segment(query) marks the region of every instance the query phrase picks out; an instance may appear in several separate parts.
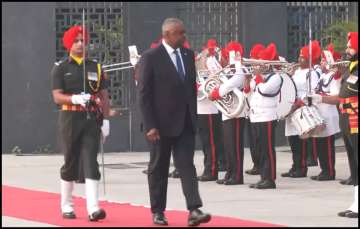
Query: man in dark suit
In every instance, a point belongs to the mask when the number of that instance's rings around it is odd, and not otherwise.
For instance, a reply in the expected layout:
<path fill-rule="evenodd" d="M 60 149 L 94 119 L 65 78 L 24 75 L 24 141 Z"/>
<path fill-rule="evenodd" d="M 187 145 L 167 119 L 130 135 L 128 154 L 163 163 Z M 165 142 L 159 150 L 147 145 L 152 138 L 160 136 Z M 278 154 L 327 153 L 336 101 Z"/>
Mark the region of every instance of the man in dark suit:
<path fill-rule="evenodd" d="M 211 218 L 210 214 L 203 213 L 199 209 L 202 205 L 198 187 L 197 175 L 193 160 L 194 156 L 196 121 L 196 86 L 195 81 L 196 75 L 194 53 L 190 50 L 182 47 L 185 40 L 185 29 L 181 20 L 174 18 L 168 18 L 163 22 L 162 29 L 163 40 L 161 45 L 156 48 L 148 50 L 143 54 L 139 71 L 139 100 L 146 136 L 150 149 L 150 161 L 148 167 L 148 178 L 151 208 L 154 224 L 167 225 L 167 220 L 164 215 L 166 200 L 169 168 L 171 151 L 173 150 L 173 157 L 175 166 L 179 171 L 182 188 L 186 201 L 187 209 L 189 210 L 188 225 L 193 226 L 208 222 Z"/>

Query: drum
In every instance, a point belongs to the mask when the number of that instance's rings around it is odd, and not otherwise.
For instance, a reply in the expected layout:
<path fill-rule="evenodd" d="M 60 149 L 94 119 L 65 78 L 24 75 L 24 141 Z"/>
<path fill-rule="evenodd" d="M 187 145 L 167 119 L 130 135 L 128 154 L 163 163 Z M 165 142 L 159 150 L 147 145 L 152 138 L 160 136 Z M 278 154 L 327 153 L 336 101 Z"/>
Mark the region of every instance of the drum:
<path fill-rule="evenodd" d="M 281 76 L 283 81 L 281 87 L 280 92 L 278 95 L 277 111 L 277 115 L 278 119 L 285 119 L 289 114 L 297 96 L 297 92 L 295 84 L 291 77 L 288 74 L 284 73 L 280 73 L 280 77 Z"/>
<path fill-rule="evenodd" d="M 302 106 L 293 112 L 290 117 L 291 122 L 292 122 L 297 130 L 298 130 L 300 138 L 304 139 L 312 136 L 312 135 L 321 131 L 325 128 L 325 123 L 324 119 L 320 116 L 320 114 L 315 106 Z"/>

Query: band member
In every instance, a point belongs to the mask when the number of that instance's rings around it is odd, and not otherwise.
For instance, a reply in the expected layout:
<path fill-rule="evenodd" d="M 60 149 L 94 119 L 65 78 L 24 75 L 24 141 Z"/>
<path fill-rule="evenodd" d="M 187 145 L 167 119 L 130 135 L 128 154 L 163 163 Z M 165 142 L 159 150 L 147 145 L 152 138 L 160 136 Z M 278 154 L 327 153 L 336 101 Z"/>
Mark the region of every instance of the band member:
<path fill-rule="evenodd" d="M 350 207 L 344 211 L 338 213 L 339 217 L 358 218 L 358 32 L 350 32 L 348 35 L 348 40 L 346 54 L 349 61 L 351 61 L 348 72 L 342 72 L 341 86 L 340 91 L 338 96 L 327 96 L 315 95 L 311 96 L 314 103 L 318 103 L 339 104 L 339 108 L 340 112 L 339 116 L 340 122 L 340 128 L 342 132 L 347 153 L 350 165 L 351 177 L 354 184 L 354 200 Z"/>
<path fill-rule="evenodd" d="M 185 196 L 187 209 L 189 210 L 188 225 L 193 226 L 208 222 L 211 218 L 210 214 L 204 213 L 198 208 L 202 207 L 202 201 L 200 197 L 194 162 L 195 135 L 197 114 L 196 91 L 196 78 L 195 59 L 193 51 L 182 47 L 185 40 L 185 27 L 181 20 L 174 18 L 166 18 L 162 26 L 162 44 L 156 48 L 147 50 L 142 56 L 139 74 L 139 103 L 144 125 L 146 137 L 150 150 L 150 160 L 148 168 L 148 176 L 151 210 L 153 217 L 153 223 L 159 225 L 168 225 L 164 212 L 166 207 L 166 198 L 171 151 L 173 151 L 173 157 L 175 165 L 179 172 L 183 191 Z"/>
<path fill-rule="evenodd" d="M 223 113 L 222 112 L 224 143 L 224 150 L 227 164 L 225 178 L 217 181 L 218 184 L 231 185 L 244 184 L 243 173 L 244 149 L 244 142 L 243 144 L 244 134 L 245 115 L 242 111 L 238 116 L 234 118 L 230 117 Z M 232 77 L 224 83 L 212 91 L 209 96 L 209 100 L 218 100 L 220 99 L 235 88 L 242 88 L 245 77 L 241 69 L 236 69 L 235 72 L 230 74 Z M 237 58 L 240 60 L 243 55 L 243 48 L 241 44 L 235 41 L 232 41 L 227 44 L 225 55 L 223 57 L 227 59 L 231 67 L 235 67 L 234 65 Z"/>
<path fill-rule="evenodd" d="M 277 122 L 277 116 L 276 112 L 277 104 L 277 96 L 280 91 L 282 78 L 279 74 L 271 72 L 271 69 L 265 65 L 260 67 L 254 67 L 254 72 L 256 76 L 250 82 L 250 77 L 245 83 L 244 93 L 248 96 L 251 92 L 252 94 L 250 102 L 250 117 L 251 125 L 254 135 L 255 149 L 260 157 L 259 165 L 260 174 L 261 180 L 254 184 L 250 184 L 249 188 L 266 189 L 272 189 L 276 188 L 275 180 L 276 178 L 276 163 L 275 140 L 275 130 Z M 259 60 L 278 60 L 278 56 L 275 44 L 271 43 L 259 52 Z"/>
<path fill-rule="evenodd" d="M 255 149 L 255 142 L 254 140 L 255 138 L 251 124 L 249 116 L 250 106 L 250 102 L 249 104 L 250 98 L 249 97 L 245 98 L 245 109 L 247 109 L 246 126 L 246 131 L 249 141 L 249 145 L 251 157 L 253 163 L 253 167 L 250 169 L 244 172 L 250 175 L 258 175 L 260 174 L 259 169 L 259 163 L 260 159 L 258 153 Z M 254 44 L 250 52 L 250 58 L 253 59 L 259 59 L 259 54 L 261 50 L 266 48 L 261 44 Z"/>
<path fill-rule="evenodd" d="M 64 33 L 63 40 L 64 45 L 69 53 L 69 57 L 64 60 L 55 63 L 51 73 L 52 81 L 52 94 L 55 103 L 61 106 L 61 110 L 59 116 L 59 124 L 61 145 L 64 156 L 65 162 L 60 171 L 61 179 L 61 209 L 63 218 L 71 219 L 76 218 L 73 206 L 72 193 L 74 186 L 74 181 L 79 179 L 79 167 L 81 161 L 85 180 L 86 201 L 88 216 L 90 221 L 97 221 L 106 217 L 105 211 L 99 207 L 98 200 L 98 183 L 101 175 L 98 168 L 97 155 L 99 149 L 100 133 L 105 138 L 109 133 L 109 120 L 103 118 L 109 117 L 109 97 L 106 88 L 108 83 L 100 65 L 96 61 L 86 58 L 85 47 L 89 40 L 88 33 L 80 26 L 73 26 Z M 85 74 L 83 74 L 84 68 L 85 63 Z"/>
<path fill-rule="evenodd" d="M 307 139 L 301 139 L 300 134 L 291 121 L 289 116 L 285 121 L 285 136 L 287 136 L 292 153 L 292 157 L 293 163 L 291 168 L 288 172 L 280 174 L 283 177 L 289 177 L 293 178 L 306 177 L 307 175 L 307 170 L 308 170 L 306 161 L 307 157 Z M 295 72 L 292 78 L 296 86 L 297 92 L 297 99 L 294 105 L 294 110 L 304 105 L 302 98 L 303 99 L 308 93 L 309 88 L 311 84 L 311 92 L 314 92 L 316 86 L 318 81 L 318 74 L 314 69 L 313 71 L 313 66 L 309 66 L 309 60 L 310 56 L 309 51 L 309 46 L 304 46 L 300 51 L 298 60 L 300 67 Z M 311 63 L 316 63 L 317 59 L 319 59 L 321 55 L 321 50 L 318 41 L 311 41 L 312 48 Z"/>
<path fill-rule="evenodd" d="M 218 177 L 219 165 L 219 155 L 223 149 L 222 141 L 222 134 L 221 130 L 222 126 L 221 119 L 221 115 L 216 107 L 207 97 L 197 101 L 198 125 L 199 134 L 201 141 L 202 149 L 204 153 L 204 170 L 202 175 L 198 177 L 199 181 L 216 181 Z M 205 65 L 207 70 L 211 72 L 218 71 L 221 67 L 218 61 L 217 52 L 218 49 L 216 39 L 208 39 L 207 46 L 202 53 L 202 55 L 206 55 L 206 57 L 201 57 L 199 61 L 205 60 L 204 66 Z M 200 91 L 203 85 L 199 84 L 198 89 Z"/>
<path fill-rule="evenodd" d="M 339 123 L 339 117 L 336 105 L 321 103 L 317 104 L 317 108 L 322 118 L 324 118 L 326 125 L 325 129 L 313 136 L 312 140 L 316 141 L 316 145 L 318 149 L 319 154 L 318 154 L 321 171 L 319 175 L 310 177 L 311 179 L 319 181 L 330 180 L 335 180 L 335 134 L 340 132 Z M 334 60 L 337 61 L 341 58 L 340 54 L 335 52 L 332 43 L 322 53 L 321 67 L 323 72 L 317 85 L 315 92 L 321 96 L 334 95 L 338 95 L 340 88 L 340 82 L 341 76 L 339 72 L 337 71 L 327 69 L 327 64 L 333 62 Z"/>

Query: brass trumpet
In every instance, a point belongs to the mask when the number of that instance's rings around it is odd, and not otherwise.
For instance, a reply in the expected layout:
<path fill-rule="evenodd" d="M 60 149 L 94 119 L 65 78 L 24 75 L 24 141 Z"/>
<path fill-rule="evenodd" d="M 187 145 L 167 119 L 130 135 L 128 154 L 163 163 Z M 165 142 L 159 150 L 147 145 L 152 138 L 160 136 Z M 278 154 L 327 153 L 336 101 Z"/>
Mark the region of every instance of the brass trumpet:
<path fill-rule="evenodd" d="M 102 66 L 102 69 L 105 71 L 103 72 L 108 72 L 122 70 L 132 68 L 134 68 L 137 63 L 140 59 L 142 57 L 138 54 L 137 49 L 137 48 L 134 44 L 133 46 L 128 46 L 129 51 L 130 61 L 117 63 L 113 64 L 105 65 Z M 122 67 L 115 67 L 115 66 L 122 66 Z M 128 65 L 127 66 L 123 66 L 124 65 Z"/>
<path fill-rule="evenodd" d="M 332 70 L 330 69 L 335 69 L 339 68 L 344 67 L 344 68 L 349 66 L 351 62 L 349 61 L 337 61 L 339 62 L 330 63 L 329 62 L 326 66 L 327 69 Z"/>

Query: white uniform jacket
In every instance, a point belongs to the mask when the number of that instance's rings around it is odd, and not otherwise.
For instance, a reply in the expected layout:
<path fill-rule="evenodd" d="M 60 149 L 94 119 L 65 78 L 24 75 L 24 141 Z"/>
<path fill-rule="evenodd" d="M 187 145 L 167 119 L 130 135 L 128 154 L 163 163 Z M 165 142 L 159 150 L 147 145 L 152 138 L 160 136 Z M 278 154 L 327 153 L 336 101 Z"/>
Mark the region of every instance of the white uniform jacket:
<path fill-rule="evenodd" d="M 308 67 L 305 69 L 297 69 L 292 77 L 293 80 L 296 86 L 297 92 L 297 97 L 303 100 L 305 96 L 308 95 L 309 80 L 307 80 L 307 75 L 309 71 Z M 285 136 L 291 136 L 298 135 L 300 134 L 292 123 L 290 118 L 290 114 L 285 120 Z M 310 78 L 311 82 L 311 93 L 315 93 L 315 89 L 317 85 L 320 76 L 318 72 L 313 70 L 312 69 Z"/>
<path fill-rule="evenodd" d="M 318 109 L 320 114 L 324 119 L 326 124 L 326 128 L 322 131 L 313 137 L 327 137 L 335 134 L 340 132 L 339 123 L 339 116 L 338 111 L 336 105 L 334 105 L 323 103 L 321 103 L 316 105 Z M 322 74 L 318 83 L 318 93 L 324 95 L 338 95 L 340 90 L 341 82 L 341 78 L 337 79 L 334 79 L 334 72 L 324 73 Z"/>
<path fill-rule="evenodd" d="M 256 86 L 254 80 L 251 81 L 250 86 L 251 94 L 252 92 L 250 103 L 250 112 L 249 116 L 252 123 L 259 122 L 265 122 L 275 120 L 277 119 L 277 115 L 276 111 L 277 105 L 277 99 L 278 99 L 277 95 L 280 91 L 282 79 L 280 75 L 276 73 L 271 73 L 264 76 L 264 82 L 260 83 Z"/>

